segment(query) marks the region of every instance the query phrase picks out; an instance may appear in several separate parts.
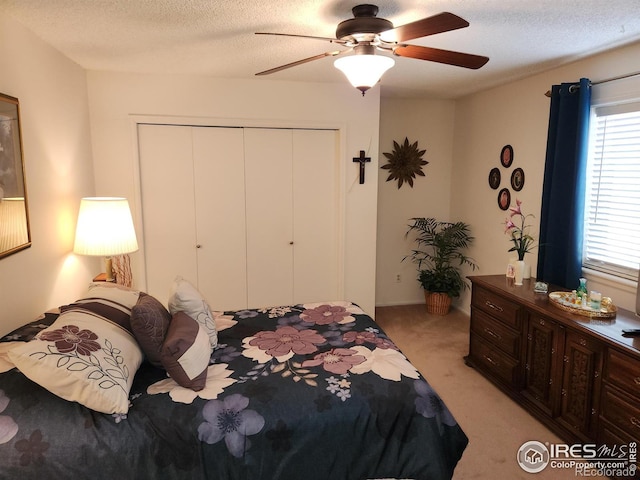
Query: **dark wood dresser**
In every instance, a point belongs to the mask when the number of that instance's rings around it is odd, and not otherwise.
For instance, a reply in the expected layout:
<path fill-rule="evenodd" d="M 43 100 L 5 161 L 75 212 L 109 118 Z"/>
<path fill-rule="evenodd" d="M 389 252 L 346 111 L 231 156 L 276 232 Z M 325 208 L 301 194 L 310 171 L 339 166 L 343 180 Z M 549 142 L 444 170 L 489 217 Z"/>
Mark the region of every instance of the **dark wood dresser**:
<path fill-rule="evenodd" d="M 517 286 L 504 275 L 471 276 L 472 287 L 470 347 L 466 362 L 485 376 L 568 443 L 627 444 L 632 441 L 640 442 L 640 338 L 622 337 L 621 330 L 627 328 L 640 328 L 640 319 L 632 312 L 619 308 L 615 319 L 598 320 L 569 313 L 551 304 L 546 294 L 535 293 L 533 289 L 535 279 L 525 280 L 523 286 Z M 549 285 L 549 292 L 565 289 Z M 609 296 L 615 301 L 615 293 L 605 292 Z"/>

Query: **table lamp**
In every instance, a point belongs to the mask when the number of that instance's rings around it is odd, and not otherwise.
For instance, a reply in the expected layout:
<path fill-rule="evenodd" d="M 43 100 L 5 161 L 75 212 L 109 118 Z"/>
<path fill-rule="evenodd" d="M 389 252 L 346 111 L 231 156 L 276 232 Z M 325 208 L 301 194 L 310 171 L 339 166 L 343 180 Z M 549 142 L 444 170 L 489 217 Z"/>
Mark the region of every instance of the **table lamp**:
<path fill-rule="evenodd" d="M 105 257 L 106 273 L 106 280 L 111 282 L 115 281 L 113 276 L 111 256 L 127 254 L 138 250 L 138 245 L 128 201 L 124 198 L 116 197 L 87 197 L 81 199 L 78 217 L 73 253 L 84 255 Z"/>

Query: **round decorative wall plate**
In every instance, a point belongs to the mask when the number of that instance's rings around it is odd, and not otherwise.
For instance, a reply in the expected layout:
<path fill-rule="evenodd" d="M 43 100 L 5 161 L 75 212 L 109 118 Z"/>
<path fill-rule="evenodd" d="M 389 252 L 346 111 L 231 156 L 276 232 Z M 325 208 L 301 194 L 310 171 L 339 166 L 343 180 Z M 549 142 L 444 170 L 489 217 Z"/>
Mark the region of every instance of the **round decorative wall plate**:
<path fill-rule="evenodd" d="M 490 172 L 488 179 L 490 187 L 495 190 L 499 187 L 501 179 L 501 175 L 500 171 L 497 167 L 493 167 Z"/>
<path fill-rule="evenodd" d="M 511 179 L 511 185 L 514 191 L 521 191 L 524 185 L 525 180 L 525 176 L 524 172 L 522 168 L 517 168 L 512 172 Z"/>
<path fill-rule="evenodd" d="M 502 149 L 501 151 L 500 158 L 501 163 L 503 167 L 508 168 L 510 167 L 513 161 L 514 156 L 513 147 L 510 145 L 505 145 Z"/>
<path fill-rule="evenodd" d="M 498 195 L 497 200 L 499 206 L 501 210 L 506 210 L 509 208 L 511 200 L 511 196 L 510 191 L 506 188 L 502 188 L 504 189 L 501 189 Z"/>

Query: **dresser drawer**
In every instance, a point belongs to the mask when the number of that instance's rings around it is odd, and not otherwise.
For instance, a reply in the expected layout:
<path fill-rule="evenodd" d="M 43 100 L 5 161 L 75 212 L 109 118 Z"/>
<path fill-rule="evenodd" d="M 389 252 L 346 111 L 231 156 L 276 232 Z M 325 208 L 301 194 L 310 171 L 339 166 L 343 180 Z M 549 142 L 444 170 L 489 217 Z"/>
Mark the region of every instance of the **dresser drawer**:
<path fill-rule="evenodd" d="M 498 377 L 510 385 L 516 385 L 517 381 L 517 370 L 518 362 L 483 341 L 477 337 L 472 336 L 470 343 L 470 356 L 474 363 L 480 368 Z"/>
<path fill-rule="evenodd" d="M 608 382 L 617 386 L 630 394 L 640 397 L 640 359 L 636 359 L 630 356 L 609 348 L 606 365 L 606 374 L 605 378 Z"/>
<path fill-rule="evenodd" d="M 493 317 L 517 329 L 519 328 L 519 314 L 520 309 L 519 305 L 508 300 L 487 290 L 474 286 L 472 294 L 472 306 L 476 307 L 483 310 L 488 313 Z"/>
<path fill-rule="evenodd" d="M 619 394 L 609 386 L 605 386 L 601 407 L 602 417 L 615 426 L 629 435 L 637 441 L 640 441 L 640 407 L 637 400 L 631 400 Z"/>
<path fill-rule="evenodd" d="M 638 443 L 637 434 L 636 438 L 621 430 L 601 416 L 598 426 L 597 444 L 602 445 L 612 446 L 617 445 L 626 445 L 632 442 Z"/>
<path fill-rule="evenodd" d="M 487 314 L 478 308 L 473 308 L 471 318 L 471 328 L 473 332 L 489 342 L 494 344 L 506 353 L 515 358 L 519 358 L 521 338 L 520 333 L 508 327 L 503 323 L 497 321 Z"/>

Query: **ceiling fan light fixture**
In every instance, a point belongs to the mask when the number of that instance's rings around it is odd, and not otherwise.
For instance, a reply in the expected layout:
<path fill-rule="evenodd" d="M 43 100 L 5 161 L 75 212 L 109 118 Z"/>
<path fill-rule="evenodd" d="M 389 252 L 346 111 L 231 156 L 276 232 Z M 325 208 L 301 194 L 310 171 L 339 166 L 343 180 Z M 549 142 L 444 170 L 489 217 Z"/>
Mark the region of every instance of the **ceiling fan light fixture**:
<path fill-rule="evenodd" d="M 349 81 L 353 86 L 361 91 L 363 96 L 367 90 L 375 85 L 386 71 L 395 65 L 395 61 L 391 58 L 383 55 L 361 54 L 357 54 L 339 58 L 334 62 L 334 66 L 343 72 Z"/>

